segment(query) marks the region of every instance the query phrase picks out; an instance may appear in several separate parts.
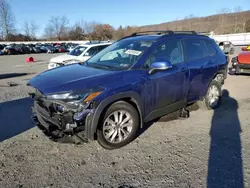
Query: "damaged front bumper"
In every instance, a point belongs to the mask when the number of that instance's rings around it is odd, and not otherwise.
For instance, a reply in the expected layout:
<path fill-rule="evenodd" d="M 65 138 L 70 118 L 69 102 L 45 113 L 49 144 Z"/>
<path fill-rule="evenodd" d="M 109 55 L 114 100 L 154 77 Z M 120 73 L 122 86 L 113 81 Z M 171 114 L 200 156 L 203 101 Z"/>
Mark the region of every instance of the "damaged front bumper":
<path fill-rule="evenodd" d="M 74 110 L 69 110 L 67 104 L 62 102 L 59 104 L 52 100 L 46 100 L 42 97 L 38 97 L 34 95 L 31 95 L 34 100 L 34 105 L 32 108 L 33 120 L 38 128 L 48 137 L 52 140 L 56 142 L 65 143 L 72 143 L 79 144 L 83 143 L 88 142 L 88 140 L 93 138 L 95 136 L 89 136 L 90 134 L 88 129 L 91 125 L 95 109 L 93 105 L 90 104 L 80 111 Z"/>

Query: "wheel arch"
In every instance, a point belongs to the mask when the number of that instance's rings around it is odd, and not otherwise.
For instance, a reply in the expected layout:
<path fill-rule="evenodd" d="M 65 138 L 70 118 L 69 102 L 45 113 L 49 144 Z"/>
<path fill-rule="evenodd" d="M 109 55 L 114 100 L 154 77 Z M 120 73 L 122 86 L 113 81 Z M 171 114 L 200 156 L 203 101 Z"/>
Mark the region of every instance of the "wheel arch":
<path fill-rule="evenodd" d="M 140 96 L 136 92 L 130 91 L 128 92 L 124 92 L 116 94 L 112 96 L 108 97 L 101 102 L 96 108 L 90 119 L 92 120 L 88 121 L 85 122 L 90 122 L 85 124 L 85 130 L 87 138 L 91 140 L 94 140 L 96 135 L 97 129 L 103 116 L 105 111 L 113 104 L 116 102 L 120 101 L 124 101 L 128 103 L 134 107 L 137 111 L 139 116 L 140 126 L 141 128 L 143 125 L 143 117 L 140 100 Z"/>

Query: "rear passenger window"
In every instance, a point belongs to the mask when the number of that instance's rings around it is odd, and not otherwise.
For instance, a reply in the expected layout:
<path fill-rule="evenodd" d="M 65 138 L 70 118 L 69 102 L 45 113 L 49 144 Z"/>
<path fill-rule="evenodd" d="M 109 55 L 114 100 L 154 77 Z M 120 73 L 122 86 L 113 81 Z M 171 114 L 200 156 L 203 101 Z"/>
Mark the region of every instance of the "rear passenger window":
<path fill-rule="evenodd" d="M 206 56 L 212 56 L 216 54 L 216 46 L 214 46 L 218 44 L 215 44 L 215 42 L 208 40 L 204 40 L 204 42 L 206 46 L 206 52 L 205 50 Z"/>
<path fill-rule="evenodd" d="M 183 42 L 185 58 L 185 61 L 190 61 L 202 58 L 205 56 L 204 51 L 205 46 L 202 40 L 196 39 L 184 39 Z"/>

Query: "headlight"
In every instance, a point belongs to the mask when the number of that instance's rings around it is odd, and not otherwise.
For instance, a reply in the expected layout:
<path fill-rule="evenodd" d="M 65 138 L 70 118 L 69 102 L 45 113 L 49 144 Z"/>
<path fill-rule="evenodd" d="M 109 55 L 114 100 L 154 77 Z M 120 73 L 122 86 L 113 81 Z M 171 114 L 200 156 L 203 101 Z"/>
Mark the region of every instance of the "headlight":
<path fill-rule="evenodd" d="M 92 91 L 84 92 L 73 92 L 61 93 L 49 95 L 46 96 L 46 99 L 53 100 L 61 100 L 70 104 L 77 104 L 81 103 L 85 104 L 92 100 L 92 99 L 96 97 L 102 93 L 102 90 L 90 90 Z"/>
<path fill-rule="evenodd" d="M 71 64 L 80 62 L 80 61 L 76 59 L 72 59 L 70 60 L 62 61 L 66 64 Z"/>

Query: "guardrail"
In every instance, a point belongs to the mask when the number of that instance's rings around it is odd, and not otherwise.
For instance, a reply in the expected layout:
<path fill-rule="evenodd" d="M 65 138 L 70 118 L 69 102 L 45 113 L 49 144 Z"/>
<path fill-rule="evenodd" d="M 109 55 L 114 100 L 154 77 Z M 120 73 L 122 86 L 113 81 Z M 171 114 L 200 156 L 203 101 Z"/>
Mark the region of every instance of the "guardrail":
<path fill-rule="evenodd" d="M 236 33 L 238 34 L 233 34 L 217 35 L 210 35 L 211 38 L 220 42 L 223 41 L 231 41 L 233 45 L 243 46 L 250 45 L 250 33 Z"/>
<path fill-rule="evenodd" d="M 39 43 L 43 44 L 48 43 L 60 43 L 58 44 L 63 43 L 69 43 L 84 44 L 89 42 L 91 42 L 87 40 L 85 41 L 15 41 L 11 42 L 13 41 L 9 42 L 5 41 L 1 41 L 0 44 L 8 44 L 6 45 L 13 44 L 34 44 Z"/>
<path fill-rule="evenodd" d="M 208 36 L 220 42 L 223 41 L 230 41 L 235 45 L 243 46 L 250 45 L 250 33 L 243 33 L 231 34 L 219 35 L 215 35 L 212 33 Z M 49 43 L 69 43 L 84 44 L 89 42 L 91 42 L 87 40 L 83 41 L 84 40 L 80 41 L 19 41 L 11 42 L 1 41 L 0 44 L 14 44 L 12 43 L 19 44 L 21 43 L 26 44 L 31 44 L 42 43 L 40 44 Z"/>

